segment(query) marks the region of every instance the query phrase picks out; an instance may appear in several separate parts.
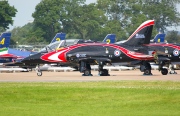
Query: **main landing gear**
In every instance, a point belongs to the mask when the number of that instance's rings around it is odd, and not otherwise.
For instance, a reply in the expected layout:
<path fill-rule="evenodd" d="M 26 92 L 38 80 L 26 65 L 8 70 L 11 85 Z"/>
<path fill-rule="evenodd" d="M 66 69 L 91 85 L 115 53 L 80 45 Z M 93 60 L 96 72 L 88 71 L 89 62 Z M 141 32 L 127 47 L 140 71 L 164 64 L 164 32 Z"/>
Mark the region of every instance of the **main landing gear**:
<path fill-rule="evenodd" d="M 84 61 L 81 61 L 79 66 L 81 67 L 79 68 L 81 73 L 83 73 L 82 76 L 92 76 L 91 71 L 91 67 L 89 63 Z M 100 62 L 98 68 L 99 76 L 110 76 L 107 69 L 103 69 L 104 63 L 102 62 Z"/>
<path fill-rule="evenodd" d="M 99 76 L 110 76 L 110 74 L 109 74 L 107 69 L 103 69 L 104 64 L 102 63 L 104 62 L 100 62 L 98 66 Z"/>
<path fill-rule="evenodd" d="M 42 76 L 42 71 L 40 69 L 39 63 L 36 67 L 36 70 L 37 76 Z"/>
<path fill-rule="evenodd" d="M 81 68 L 79 68 L 81 73 L 83 73 L 82 76 L 92 76 L 91 71 L 91 67 L 89 63 L 87 62 L 81 61 L 79 67 Z"/>
<path fill-rule="evenodd" d="M 140 66 L 140 71 L 143 72 L 145 73 L 142 75 L 152 75 L 151 70 L 151 66 L 149 62 L 144 61 Z"/>
<path fill-rule="evenodd" d="M 151 70 L 151 66 L 149 62 L 144 61 L 140 66 L 140 71 L 143 72 L 145 73 L 142 75 L 152 75 Z M 159 71 L 161 71 L 162 75 L 167 75 L 168 74 L 168 70 L 165 68 L 162 67 L 167 63 L 164 61 L 159 61 Z"/>

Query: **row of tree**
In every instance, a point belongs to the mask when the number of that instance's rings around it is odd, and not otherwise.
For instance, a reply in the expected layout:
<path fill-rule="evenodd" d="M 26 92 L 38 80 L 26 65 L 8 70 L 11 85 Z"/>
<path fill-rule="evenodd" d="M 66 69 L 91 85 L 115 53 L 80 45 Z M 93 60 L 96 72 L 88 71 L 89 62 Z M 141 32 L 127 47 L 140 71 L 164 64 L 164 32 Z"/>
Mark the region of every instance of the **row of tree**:
<path fill-rule="evenodd" d="M 33 23 L 29 23 L 22 27 L 17 27 L 12 30 L 12 39 L 21 43 L 33 43 L 35 42 L 42 43 L 50 42 L 54 35 L 59 32 L 63 32 L 67 34 L 66 38 L 74 38 L 91 39 L 102 40 L 107 33 L 113 33 L 117 35 L 117 40 L 121 40 L 125 39 L 143 22 L 150 19 L 154 19 L 156 23 L 153 32 L 153 37 L 160 29 L 166 31 L 167 27 L 172 26 L 178 26 L 180 21 L 180 13 L 177 11 L 176 4 L 180 3 L 180 0 L 97 0 L 97 3 L 85 4 L 85 0 L 43 0 L 36 6 L 35 11 L 32 15 L 34 19 Z M 7 29 L 9 24 L 12 24 L 12 17 L 14 17 L 17 11 L 13 6 L 9 6 L 8 1 L 0 2 L 0 14 L 3 18 L 0 17 L 0 30 Z"/>

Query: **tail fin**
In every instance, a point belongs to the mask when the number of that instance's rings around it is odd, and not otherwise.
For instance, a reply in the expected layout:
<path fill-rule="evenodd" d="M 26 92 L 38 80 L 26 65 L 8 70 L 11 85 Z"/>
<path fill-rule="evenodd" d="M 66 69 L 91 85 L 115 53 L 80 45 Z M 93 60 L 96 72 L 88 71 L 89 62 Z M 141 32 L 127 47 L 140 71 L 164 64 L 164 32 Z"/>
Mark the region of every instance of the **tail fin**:
<path fill-rule="evenodd" d="M 1 34 L 0 39 L 0 48 L 6 47 L 7 49 L 9 47 L 10 43 L 11 33 L 7 32 L 5 32 Z"/>
<path fill-rule="evenodd" d="M 51 42 L 52 43 L 56 41 L 66 40 L 65 39 L 66 34 L 64 33 L 57 33 Z"/>
<path fill-rule="evenodd" d="M 139 26 L 135 31 L 127 40 L 124 44 L 131 46 L 136 46 L 144 44 L 149 44 L 150 42 L 151 37 L 152 33 L 153 26 L 154 24 L 154 20 L 150 20 L 146 21 Z"/>
<path fill-rule="evenodd" d="M 108 43 L 115 43 L 116 41 L 116 35 L 114 34 L 109 34 L 104 38 L 103 42 Z"/>
<path fill-rule="evenodd" d="M 154 39 L 153 42 L 159 43 L 160 42 L 164 42 L 165 40 L 165 38 L 166 34 L 162 33 L 158 34 L 157 34 Z"/>

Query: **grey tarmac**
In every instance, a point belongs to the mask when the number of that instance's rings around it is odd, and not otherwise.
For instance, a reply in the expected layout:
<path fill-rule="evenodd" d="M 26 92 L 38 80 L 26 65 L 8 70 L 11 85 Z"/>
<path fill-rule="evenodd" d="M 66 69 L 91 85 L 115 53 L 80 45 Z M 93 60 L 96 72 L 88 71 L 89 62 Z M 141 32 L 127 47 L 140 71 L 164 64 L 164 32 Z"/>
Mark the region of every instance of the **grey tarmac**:
<path fill-rule="evenodd" d="M 115 81 L 128 80 L 132 80 L 151 81 L 180 81 L 180 70 L 176 70 L 177 74 L 173 74 L 163 75 L 157 70 L 152 70 L 153 75 L 149 76 L 144 76 L 143 73 L 138 70 L 126 70 L 124 71 L 111 71 L 109 72 L 111 76 L 98 76 L 98 72 L 96 71 L 92 71 L 93 76 L 82 76 L 82 73 L 77 72 L 79 71 L 65 72 L 43 72 L 43 74 L 42 76 L 38 76 L 37 77 L 36 72 L 25 72 L 7 73 L 0 73 L 0 82 L 72 82 L 91 81 Z"/>

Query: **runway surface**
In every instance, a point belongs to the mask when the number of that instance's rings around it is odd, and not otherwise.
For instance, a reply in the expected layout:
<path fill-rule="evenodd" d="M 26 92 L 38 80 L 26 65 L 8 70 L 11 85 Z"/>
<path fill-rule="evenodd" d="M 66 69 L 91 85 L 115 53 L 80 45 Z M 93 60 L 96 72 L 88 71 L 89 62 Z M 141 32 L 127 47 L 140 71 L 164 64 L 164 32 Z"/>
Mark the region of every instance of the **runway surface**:
<path fill-rule="evenodd" d="M 179 74 L 173 74 L 163 75 L 157 70 L 152 70 L 153 75 L 151 76 L 146 76 L 142 75 L 143 73 L 138 70 L 128 70 L 126 71 L 111 71 L 109 72 L 111 76 L 98 76 L 98 72 L 96 71 L 92 71 L 93 76 L 82 76 L 82 73 L 77 72 L 79 71 L 71 72 L 43 72 L 43 75 L 39 77 L 39 76 L 36 75 L 36 72 L 25 72 L 7 73 L 0 73 L 0 82 L 69 82 L 92 81 L 114 81 L 129 80 L 133 80 L 152 81 L 180 81 L 180 70 L 175 71 Z"/>

